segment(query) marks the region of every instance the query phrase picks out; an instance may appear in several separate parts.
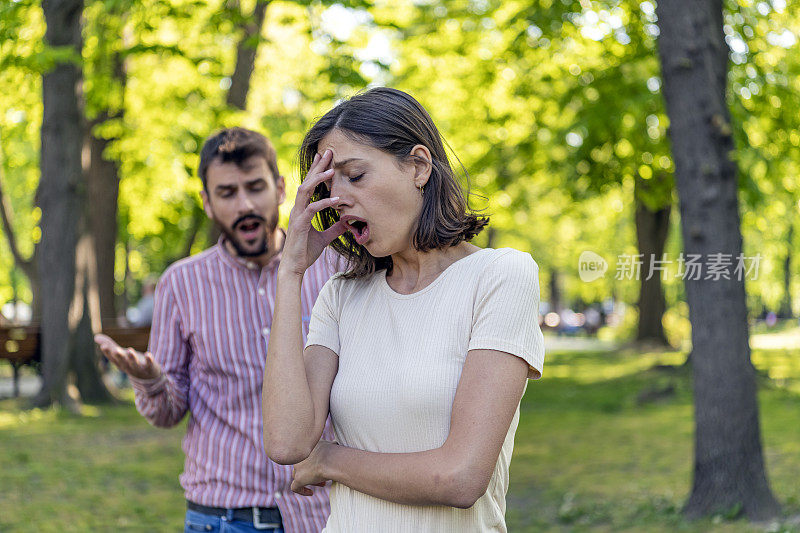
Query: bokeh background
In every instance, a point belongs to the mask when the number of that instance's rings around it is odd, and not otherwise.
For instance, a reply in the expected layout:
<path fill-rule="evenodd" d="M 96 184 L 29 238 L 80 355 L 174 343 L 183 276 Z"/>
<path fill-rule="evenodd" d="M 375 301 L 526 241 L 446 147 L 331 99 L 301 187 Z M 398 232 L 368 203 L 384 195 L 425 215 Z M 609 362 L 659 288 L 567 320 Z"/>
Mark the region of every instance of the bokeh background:
<path fill-rule="evenodd" d="M 97 305 L 92 327 L 128 327 L 134 322 L 144 286 L 173 262 L 214 244 L 218 235 L 201 208 L 196 171 L 202 139 L 223 126 L 243 126 L 263 132 L 274 142 L 290 193 L 281 215 L 285 223 L 298 182 L 296 151 L 308 126 L 339 101 L 369 86 L 386 85 L 410 92 L 426 107 L 449 144 L 474 207 L 491 216 L 491 227 L 475 239 L 478 246 L 513 247 L 530 252 L 540 266 L 541 318 L 548 345 L 543 381 L 528 385 L 512 468 L 508 516 L 510 531 L 575 530 L 794 530 L 800 527 L 800 423 L 800 267 L 797 262 L 800 210 L 800 12 L 782 0 L 719 2 L 728 57 L 727 104 L 730 111 L 745 257 L 760 257 L 757 274 L 745 280 L 753 362 L 757 370 L 767 472 L 784 514 L 758 527 L 738 519 L 743 510 L 734 506 L 692 523 L 680 513 L 691 487 L 693 425 L 689 310 L 678 262 L 683 246 L 658 46 L 660 31 L 655 2 L 623 0 L 382 0 L 338 3 L 237 0 L 86 0 L 81 7 L 79 48 L 47 45 L 45 16 L 39 0 L 4 0 L 0 6 L 0 175 L 4 238 L 0 238 L 0 304 L 4 329 L 39 323 L 37 248 L 42 238 L 40 195 L 44 75 L 65 62 L 80 66 L 83 182 L 88 199 L 78 234 L 91 240 L 77 255 L 96 263 L 96 278 L 77 272 Z M 37 362 L 17 369 L 21 398 L 14 398 L 12 364 L 0 363 L 0 531 L 175 530 L 182 518 L 180 430 L 151 429 L 134 411 L 131 391 L 110 368 L 101 372 L 110 396 L 82 397 L 76 378 L 68 382 L 72 408 L 29 408 L 40 387 Z M 589 250 L 608 262 L 607 274 L 589 283 L 579 276 L 579 256 Z M 623 259 L 645 254 L 640 278 L 618 272 Z M 672 261 L 647 281 L 648 257 Z"/>

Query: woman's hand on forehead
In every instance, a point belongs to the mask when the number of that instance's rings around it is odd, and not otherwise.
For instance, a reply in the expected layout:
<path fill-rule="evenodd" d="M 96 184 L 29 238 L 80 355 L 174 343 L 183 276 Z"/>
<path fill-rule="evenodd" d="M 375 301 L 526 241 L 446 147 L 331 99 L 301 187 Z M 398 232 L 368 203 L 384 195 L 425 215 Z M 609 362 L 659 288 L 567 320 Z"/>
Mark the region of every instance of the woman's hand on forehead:
<path fill-rule="evenodd" d="M 318 152 L 315 157 L 315 161 L 318 161 L 328 153 L 330 153 L 330 159 L 327 164 L 323 167 L 319 168 L 318 172 L 325 172 L 333 169 L 333 159 L 332 152 L 326 149 L 321 153 Z M 330 182 L 333 177 L 333 172 L 330 172 L 331 176 L 321 182 L 326 189 L 326 190 L 330 191 L 331 187 Z"/>

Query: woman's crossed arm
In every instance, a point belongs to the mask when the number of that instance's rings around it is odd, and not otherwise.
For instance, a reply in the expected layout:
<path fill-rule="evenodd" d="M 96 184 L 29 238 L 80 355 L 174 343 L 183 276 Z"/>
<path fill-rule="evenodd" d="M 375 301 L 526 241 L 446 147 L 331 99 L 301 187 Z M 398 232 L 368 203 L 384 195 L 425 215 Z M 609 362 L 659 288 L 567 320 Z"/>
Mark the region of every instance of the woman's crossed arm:
<path fill-rule="evenodd" d="M 486 491 L 504 441 L 524 390 L 529 366 L 522 358 L 494 350 L 471 350 L 466 359 L 453 404 L 449 434 L 443 445 L 435 449 L 412 453 L 378 453 L 349 448 L 332 443 L 320 442 L 306 460 L 296 465 L 292 489 L 301 494 L 311 494 L 308 486 L 331 479 L 363 493 L 397 503 L 417 505 L 445 505 L 463 508 L 471 507 Z M 307 361 L 323 361 L 323 353 L 335 360 L 336 354 L 325 348 L 318 347 L 317 356 L 307 357 Z M 320 408 L 324 402 L 315 398 L 315 407 Z"/>

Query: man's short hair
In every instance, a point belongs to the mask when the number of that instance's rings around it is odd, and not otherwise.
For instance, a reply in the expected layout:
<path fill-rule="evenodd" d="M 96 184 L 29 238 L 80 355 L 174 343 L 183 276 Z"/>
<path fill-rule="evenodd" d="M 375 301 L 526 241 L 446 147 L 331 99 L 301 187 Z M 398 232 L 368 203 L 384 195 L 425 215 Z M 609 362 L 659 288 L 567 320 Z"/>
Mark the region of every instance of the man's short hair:
<path fill-rule="evenodd" d="M 216 161 L 223 163 L 231 162 L 240 167 L 249 159 L 253 157 L 263 157 L 266 161 L 268 167 L 273 175 L 273 179 L 277 181 L 280 175 L 277 165 L 277 155 L 273 146 L 265 136 L 257 132 L 238 127 L 223 129 L 206 139 L 201 151 L 198 174 L 202 181 L 204 190 L 208 191 L 207 182 L 207 172 L 210 165 Z"/>

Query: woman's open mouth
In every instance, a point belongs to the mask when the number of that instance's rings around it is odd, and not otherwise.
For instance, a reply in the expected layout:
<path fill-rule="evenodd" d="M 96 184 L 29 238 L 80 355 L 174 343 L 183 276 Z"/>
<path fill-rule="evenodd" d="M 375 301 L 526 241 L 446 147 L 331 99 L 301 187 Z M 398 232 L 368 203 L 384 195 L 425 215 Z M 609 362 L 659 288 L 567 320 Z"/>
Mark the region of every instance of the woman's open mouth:
<path fill-rule="evenodd" d="M 370 232 L 368 224 L 366 221 L 350 216 L 344 218 L 344 221 L 348 229 L 354 236 L 357 243 L 361 245 L 368 241 Z"/>

